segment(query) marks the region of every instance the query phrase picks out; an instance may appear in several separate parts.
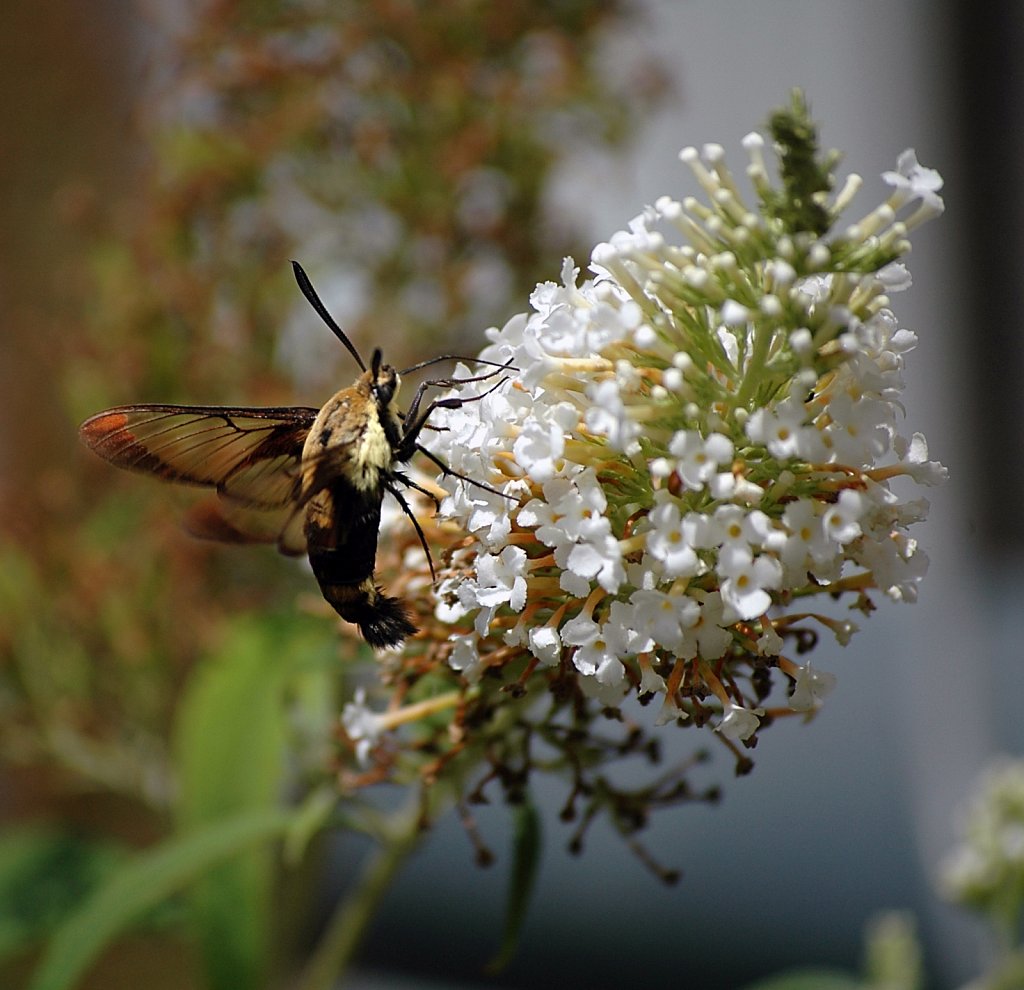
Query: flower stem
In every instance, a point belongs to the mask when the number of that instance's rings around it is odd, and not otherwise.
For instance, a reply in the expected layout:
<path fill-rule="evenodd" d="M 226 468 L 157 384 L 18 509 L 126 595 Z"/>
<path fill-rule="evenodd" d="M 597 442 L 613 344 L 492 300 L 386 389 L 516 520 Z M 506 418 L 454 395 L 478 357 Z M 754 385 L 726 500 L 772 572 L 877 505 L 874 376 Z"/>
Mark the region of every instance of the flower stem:
<path fill-rule="evenodd" d="M 417 844 L 420 834 L 420 802 L 415 800 L 392 817 L 380 846 L 368 857 L 354 890 L 338 903 L 323 934 L 297 984 L 298 990 L 329 990 L 338 985 L 341 976 L 351 962 L 379 906 L 401 866 Z"/>

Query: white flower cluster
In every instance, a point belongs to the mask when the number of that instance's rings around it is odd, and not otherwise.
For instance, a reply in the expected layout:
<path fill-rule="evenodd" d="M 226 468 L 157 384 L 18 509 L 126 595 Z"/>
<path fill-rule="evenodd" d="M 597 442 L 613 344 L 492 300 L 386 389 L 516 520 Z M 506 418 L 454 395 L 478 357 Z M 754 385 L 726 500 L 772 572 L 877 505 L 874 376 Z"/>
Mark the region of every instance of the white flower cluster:
<path fill-rule="evenodd" d="M 521 648 L 540 668 L 570 664 L 586 694 L 615 705 L 630 691 L 665 695 L 660 721 L 687 717 L 688 691 L 701 684 L 720 699 L 719 730 L 733 738 L 748 739 L 763 713 L 724 684 L 719 662 L 737 655 L 771 658 L 793 681 L 792 709 L 811 709 L 830 684 L 829 677 L 782 658 L 783 635 L 797 619 L 783 609 L 812 595 L 883 591 L 895 600 L 913 601 L 928 560 L 906 528 L 926 517 L 927 501 L 898 497 L 889 484 L 899 474 L 925 486 L 943 480 L 944 468 L 928 460 L 924 437 L 903 438 L 897 430 L 904 357 L 917 340 L 888 310 L 888 293 L 910 282 L 896 258 L 908 249 L 907 230 L 941 211 L 940 178 L 908 152 L 884 179 L 895 189 L 886 203 L 833 237 L 787 230 L 766 211 L 747 207 L 717 145 L 682 151 L 708 201 L 662 199 L 593 252 L 589 280 L 567 259 L 560 284 L 542 283 L 531 297 L 532 311 L 493 331 L 481 358 L 511 365 L 504 381 L 462 387 L 462 407 L 438 412 L 430 448 L 459 474 L 500 487 L 507 498 L 450 478 L 442 511 L 475 538 L 474 546 L 456 552 L 436 617 L 453 625 L 450 664 L 473 680 L 489 665 L 495 645 Z M 747 137 L 748 174 L 761 203 L 771 188 L 758 134 Z M 852 176 L 827 208 L 833 224 L 860 183 Z M 853 625 L 817 616 L 845 642 Z M 901 222 L 896 212 L 917 207 Z"/>
<path fill-rule="evenodd" d="M 1024 907 L 1024 761 L 1005 759 L 986 772 L 964 816 L 962 844 L 950 854 L 942 868 L 941 883 L 947 897 L 956 902 L 990 912 L 1001 922 L 1012 921 Z"/>

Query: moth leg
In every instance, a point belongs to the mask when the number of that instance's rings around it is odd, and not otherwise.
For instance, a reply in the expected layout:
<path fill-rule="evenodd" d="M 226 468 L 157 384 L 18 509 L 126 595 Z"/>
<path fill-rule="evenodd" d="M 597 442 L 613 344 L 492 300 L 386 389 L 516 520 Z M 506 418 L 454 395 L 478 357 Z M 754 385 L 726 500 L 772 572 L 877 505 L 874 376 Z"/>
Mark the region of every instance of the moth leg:
<path fill-rule="evenodd" d="M 414 422 L 417 420 L 419 408 L 427 388 L 433 387 L 445 387 L 450 388 L 460 385 L 488 380 L 511 366 L 509 362 L 504 365 L 497 366 L 492 370 L 481 375 L 464 378 L 453 377 L 444 379 L 437 379 L 424 381 L 419 385 L 407 412 L 401 417 Z M 481 395 L 460 401 L 474 401 L 488 394 L 490 390 Z"/>
<path fill-rule="evenodd" d="M 463 398 L 457 396 L 433 400 L 421 413 L 417 410 L 422 397 L 419 389 L 405 417 L 403 434 L 395 458 L 402 463 L 409 460 L 417 449 L 421 449 L 417 442 L 419 434 L 426 425 L 430 415 L 437 409 L 457 409 L 468 403 L 482 400 L 498 388 L 507 379 L 501 379 L 492 387 L 479 395 Z M 488 375 L 482 378 L 492 377 Z"/>
<path fill-rule="evenodd" d="M 414 448 L 424 455 L 440 469 L 443 477 L 453 477 L 509 500 L 517 501 L 516 497 L 500 491 L 486 484 L 454 470 L 440 458 L 424 447 L 417 443 Z"/>
<path fill-rule="evenodd" d="M 419 492 L 428 498 L 434 503 L 435 511 L 440 510 L 440 501 L 434 493 L 415 482 L 401 472 L 394 471 L 392 474 L 393 479 L 399 481 L 405 486 Z"/>
<path fill-rule="evenodd" d="M 404 512 L 411 520 L 427 559 L 430 570 L 432 581 L 436 581 L 436 574 L 431 553 L 421 526 L 415 514 L 399 489 L 389 481 L 384 483 L 387 490 L 392 494 Z M 395 476 L 399 480 L 406 481 L 399 476 Z M 411 483 L 410 487 L 419 488 Z"/>

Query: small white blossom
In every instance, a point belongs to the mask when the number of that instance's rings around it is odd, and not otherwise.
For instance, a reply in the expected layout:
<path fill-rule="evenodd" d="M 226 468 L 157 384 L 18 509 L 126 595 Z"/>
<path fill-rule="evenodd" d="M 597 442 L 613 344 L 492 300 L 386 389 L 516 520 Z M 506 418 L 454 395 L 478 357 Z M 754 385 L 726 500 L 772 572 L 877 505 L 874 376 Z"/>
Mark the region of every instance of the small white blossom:
<path fill-rule="evenodd" d="M 356 745 L 356 756 L 359 763 L 364 766 L 368 765 L 370 754 L 385 730 L 386 724 L 381 714 L 373 711 L 366 703 L 365 689 L 361 687 L 356 689 L 353 700 L 346 703 L 342 711 L 341 722 L 346 734 Z"/>
<path fill-rule="evenodd" d="M 731 461 L 734 448 L 731 440 L 719 433 L 713 433 L 704 440 L 697 432 L 684 430 L 676 433 L 669 445 L 669 451 L 676 460 L 676 471 L 687 486 L 696 490 L 701 488 L 711 480 L 718 472 L 718 467 Z"/>
<path fill-rule="evenodd" d="M 558 463 L 564 454 L 566 426 L 562 422 L 567 419 L 574 425 L 577 418 L 576 409 L 567 403 L 560 403 L 550 409 L 546 419 L 532 418 L 524 426 L 512 449 L 517 462 L 534 481 L 545 482 L 554 477 L 558 469 Z"/>
<path fill-rule="evenodd" d="M 672 502 L 666 502 L 657 506 L 651 513 L 649 517 L 652 528 L 647 544 L 649 553 L 663 564 L 665 574 L 670 577 L 693 576 L 698 574 L 700 563 L 677 505 Z"/>
<path fill-rule="evenodd" d="M 699 620 L 700 610 L 698 603 L 686 597 L 676 598 L 664 592 L 653 590 L 638 590 L 631 595 L 630 602 L 635 608 L 635 614 L 638 625 L 660 645 L 677 657 L 688 658 L 696 655 L 696 641 L 689 633 Z"/>
<path fill-rule="evenodd" d="M 745 431 L 748 438 L 756 443 L 763 443 L 772 455 L 782 460 L 794 457 L 800 457 L 806 460 L 814 460 L 823 458 L 824 448 L 820 432 L 809 424 L 807 412 L 802 403 L 792 398 L 786 398 L 771 409 L 762 407 L 754 411 L 746 423 Z"/>
<path fill-rule="evenodd" d="M 1004 757 L 992 765 L 982 776 L 975 794 L 961 815 L 962 843 L 946 858 L 940 877 L 945 896 L 963 905 L 985 912 L 1000 923 L 1021 913 L 1020 891 L 1024 889 L 1024 761 Z"/>
<path fill-rule="evenodd" d="M 834 674 L 816 670 L 808 663 L 800 668 L 796 679 L 794 688 L 789 700 L 790 708 L 796 711 L 811 711 L 819 707 L 821 702 L 833 689 L 837 680 Z"/>
<path fill-rule="evenodd" d="M 835 504 L 826 509 L 822 518 L 822 530 L 828 538 L 840 544 L 850 543 L 862 534 L 859 523 L 864 511 L 864 498 L 858 493 L 851 490 L 844 490 L 839 496 Z"/>
<path fill-rule="evenodd" d="M 759 653 L 763 656 L 777 656 L 782 652 L 783 646 L 783 641 L 774 628 L 769 624 L 755 642 Z"/>
<path fill-rule="evenodd" d="M 759 717 L 765 715 L 764 708 L 748 709 L 734 703 L 729 703 L 726 707 L 721 721 L 715 729 L 728 738 L 741 741 L 749 739 L 756 731 L 760 723 Z"/>
<path fill-rule="evenodd" d="M 478 680 L 482 672 L 482 665 L 477 644 L 471 637 L 462 636 L 455 640 L 449 660 L 450 665 L 454 670 L 459 671 L 471 682 Z"/>
<path fill-rule="evenodd" d="M 586 425 L 593 433 L 606 437 L 611 447 L 621 452 L 631 448 L 633 442 L 640 432 L 640 427 L 629 417 L 627 407 L 622 400 L 618 382 L 614 380 L 607 380 L 599 383 L 591 389 L 589 395 L 591 402 L 586 414 Z"/>
<path fill-rule="evenodd" d="M 781 585 L 783 573 L 779 561 L 767 555 L 754 556 L 749 549 L 738 546 L 727 546 L 722 549 L 717 570 L 723 579 L 721 588 L 722 600 L 742 619 L 753 619 L 763 614 L 771 605 L 770 590 L 777 588 Z"/>
<path fill-rule="evenodd" d="M 527 556 L 521 548 L 510 546 L 503 549 L 499 555 L 485 554 L 477 560 L 477 586 L 475 596 L 477 602 L 485 607 L 492 607 L 505 603 L 514 611 L 520 611 L 525 604 L 526 590 Z"/>
<path fill-rule="evenodd" d="M 884 172 L 881 178 L 895 189 L 890 201 L 895 209 L 910 199 L 919 199 L 935 216 L 944 210 L 944 203 L 938 192 L 943 186 L 941 175 L 935 170 L 919 165 L 914 149 L 907 149 L 898 157 L 897 170 Z"/>
<path fill-rule="evenodd" d="M 641 679 L 638 691 L 640 695 L 665 693 L 666 685 L 663 677 L 655 671 L 648 661 L 640 659 Z"/>
<path fill-rule="evenodd" d="M 549 625 L 535 627 L 530 630 L 528 641 L 530 651 L 544 666 L 557 666 L 561 655 L 562 645 L 558 630 Z"/>
<path fill-rule="evenodd" d="M 909 443 L 898 437 L 894 442 L 894 448 L 909 476 L 920 485 L 933 486 L 944 483 L 948 478 L 948 469 L 938 462 L 928 460 L 928 444 L 922 433 L 914 433 Z"/>
<path fill-rule="evenodd" d="M 720 658 L 733 642 L 733 635 L 728 627 L 732 624 L 725 618 L 726 608 L 720 592 L 695 592 L 694 596 L 701 606 L 701 611 L 693 629 L 700 655 L 706 659 L 713 660 Z"/>
<path fill-rule="evenodd" d="M 796 575 L 814 569 L 814 564 L 823 563 L 833 556 L 835 544 L 826 535 L 822 522 L 823 508 L 820 503 L 807 499 L 799 499 L 787 505 L 782 514 L 782 521 L 789 535 L 782 550 L 781 557 L 784 564 Z"/>
<path fill-rule="evenodd" d="M 585 583 L 588 590 L 590 580 L 596 580 L 606 590 L 614 593 L 618 590 L 625 578 L 625 573 L 618 541 L 608 531 L 600 534 L 595 534 L 571 547 L 564 562 L 565 574 L 573 575 Z"/>
<path fill-rule="evenodd" d="M 659 726 L 667 724 L 671 722 L 685 720 L 689 718 L 689 714 L 681 708 L 672 695 L 666 695 L 659 713 L 655 720 L 655 725 Z"/>

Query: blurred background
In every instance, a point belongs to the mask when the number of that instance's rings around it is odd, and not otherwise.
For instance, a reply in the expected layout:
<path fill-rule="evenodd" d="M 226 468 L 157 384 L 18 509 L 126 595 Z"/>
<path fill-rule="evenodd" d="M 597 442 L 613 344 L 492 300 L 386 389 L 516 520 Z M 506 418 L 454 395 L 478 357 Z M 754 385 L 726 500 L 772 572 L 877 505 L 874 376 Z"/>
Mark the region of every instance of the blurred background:
<path fill-rule="evenodd" d="M 915 234 L 912 290 L 893 301 L 899 321 L 921 337 L 908 363 L 906 434 L 921 429 L 952 475 L 918 536 L 933 560 L 916 606 L 883 605 L 845 650 L 822 644 L 813 663 L 839 675 L 839 686 L 813 725 L 779 724 L 758 747 L 754 774 L 727 782 L 719 807 L 685 806 L 656 817 L 644 840 L 662 862 L 685 870 L 678 887 L 661 888 L 609 829 L 592 829 L 583 856 L 569 857 L 558 785 L 544 793 L 544 863 L 517 960 L 488 986 L 733 987 L 793 964 L 858 966 L 865 923 L 883 908 L 913 909 L 927 954 L 930 987 L 954 987 L 979 969 L 978 932 L 934 895 L 935 873 L 974 775 L 998 752 L 1021 753 L 1024 670 L 1014 617 L 1023 587 L 1020 441 L 1024 348 L 1018 326 L 1022 221 L 1019 45 L 1024 42 L 1024 9 L 1008 0 L 977 10 L 953 0 L 712 0 L 304 3 L 161 0 L 7 1 L 0 31 L 0 682 L 0 818 L 10 831 L 0 854 L 0 952 L 10 959 L 7 985 L 21 986 L 41 930 L 101 874 L 107 858 L 162 837 L 173 818 L 173 739 L 177 706 L 196 666 L 230 639 L 239 615 L 332 628 L 303 609 L 309 581 L 296 565 L 259 550 L 238 554 L 188 541 L 177 527 L 181 501 L 168 489 L 112 471 L 77 445 L 76 424 L 104 406 L 137 401 L 318 405 L 354 374 L 350 361 L 296 293 L 286 260 L 297 257 L 364 354 L 378 344 L 397 366 L 449 349 L 477 350 L 483 329 L 525 309 L 532 284 L 557 277 L 565 253 L 578 259 L 658 196 L 696 191 L 675 155 L 684 144 L 720 143 L 740 171 L 740 138 L 802 86 L 827 146 L 866 181 L 857 205 L 868 210 L 887 194 L 878 177 L 906 146 L 945 176 L 946 216 Z M 361 986 L 474 986 L 499 937 L 507 878 L 507 811 L 493 806 L 477 816 L 499 863 L 480 871 L 459 823 L 442 820 L 389 894 L 360 959 Z M 170 919 L 153 925 L 104 957 L 87 986 L 201 987 L 194 958 Z M 363 847 L 346 837 L 324 852 L 296 930 L 314 929 Z M 685 756 L 690 739 L 666 736 L 666 748 Z"/>

